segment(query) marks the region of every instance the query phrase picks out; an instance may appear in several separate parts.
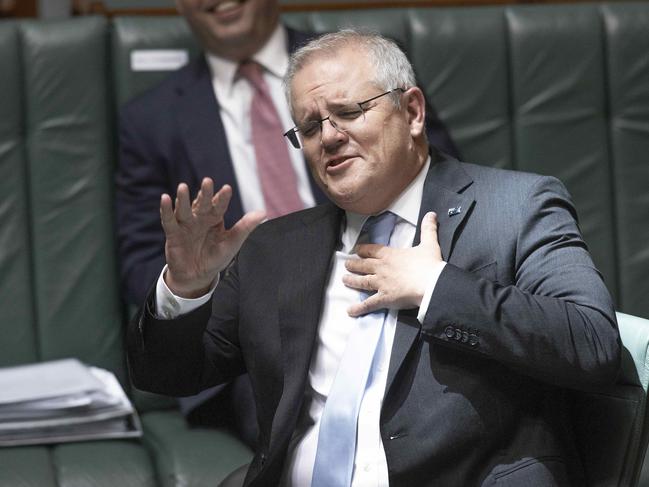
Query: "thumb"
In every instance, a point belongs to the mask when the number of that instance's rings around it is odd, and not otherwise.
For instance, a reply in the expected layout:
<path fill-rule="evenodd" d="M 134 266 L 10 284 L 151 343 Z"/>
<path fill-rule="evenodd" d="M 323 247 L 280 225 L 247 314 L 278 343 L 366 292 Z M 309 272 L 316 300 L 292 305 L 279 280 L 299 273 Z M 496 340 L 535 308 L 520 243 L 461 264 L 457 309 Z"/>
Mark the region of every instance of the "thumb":
<path fill-rule="evenodd" d="M 438 237 L 437 230 L 438 226 L 437 221 L 437 216 L 435 212 L 429 212 L 425 214 L 422 220 L 421 229 L 421 243 L 426 246 L 438 245 Z"/>
<path fill-rule="evenodd" d="M 237 249 L 241 246 L 247 237 L 261 222 L 265 220 L 266 216 L 265 212 L 261 211 L 251 211 L 253 212 L 246 213 L 229 231 L 234 244 Z"/>

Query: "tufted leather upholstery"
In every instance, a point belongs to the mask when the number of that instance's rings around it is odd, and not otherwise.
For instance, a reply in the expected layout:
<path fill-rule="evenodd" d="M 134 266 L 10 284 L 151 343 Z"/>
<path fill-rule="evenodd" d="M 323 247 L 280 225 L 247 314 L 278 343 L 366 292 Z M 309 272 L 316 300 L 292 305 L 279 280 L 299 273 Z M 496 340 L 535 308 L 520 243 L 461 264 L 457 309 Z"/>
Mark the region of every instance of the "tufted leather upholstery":
<path fill-rule="evenodd" d="M 349 25 L 367 26 L 397 39 L 411 55 L 423 88 L 448 126 L 466 161 L 551 174 L 563 180 L 574 197 L 586 241 L 621 311 L 649 317 L 649 147 L 649 3 L 631 3 L 453 8 L 414 8 L 285 14 L 284 21 L 299 29 L 323 31 Z M 0 22 L 0 192 L 0 366 L 71 356 L 114 371 L 128 390 L 122 346 L 123 310 L 119 299 L 112 215 L 115 115 L 120 104 L 165 77 L 166 71 L 131 71 L 130 58 L 133 49 L 181 48 L 193 55 L 199 51 L 182 18 L 126 17 L 114 19 L 86 18 L 45 22 Z M 250 458 L 250 451 L 223 431 L 189 430 L 169 399 L 132 391 L 146 431 L 143 441 L 111 441 L 0 450 L 0 485 L 55 486 L 97 485 L 144 486 L 212 486 Z M 607 393 L 576 396 L 575 422 L 593 486 L 633 485 L 645 438 L 647 322 L 620 315 L 622 337 L 627 350 L 620 384 Z M 627 419 L 611 423 L 611 415 Z"/>
<path fill-rule="evenodd" d="M 113 111 L 107 22 L 102 18 L 85 18 L 62 22 L 0 22 L 0 88 L 3 100 L 0 104 L 0 298 L 3 311 L 0 321 L 0 366 L 73 356 L 86 362 L 112 370 L 128 390 L 122 332 L 124 317 L 119 295 L 113 224 Z M 226 432 L 189 430 L 179 412 L 167 407 L 176 403 L 138 395 L 137 400 L 146 432 L 144 441 L 101 441 L 50 446 L 0 449 L 0 486 L 68 487 L 79 486 L 198 486 L 216 484 L 236 467 L 250 460 L 250 451 Z"/>

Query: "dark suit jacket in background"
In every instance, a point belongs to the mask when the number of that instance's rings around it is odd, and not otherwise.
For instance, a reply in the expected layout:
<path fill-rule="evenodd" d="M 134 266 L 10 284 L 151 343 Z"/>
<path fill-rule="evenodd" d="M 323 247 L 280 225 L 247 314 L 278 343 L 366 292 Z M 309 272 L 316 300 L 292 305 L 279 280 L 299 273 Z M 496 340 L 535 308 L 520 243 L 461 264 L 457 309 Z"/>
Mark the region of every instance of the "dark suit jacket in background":
<path fill-rule="evenodd" d="M 573 206 L 563 185 L 553 178 L 470 165 L 435 155 L 426 180 L 420 218 L 431 209 L 439 215 L 439 242 L 447 264 L 439 278 L 423 323 L 418 323 L 415 310 L 401 310 L 396 330 L 380 422 L 391 486 L 550 486 L 581 485 L 582 473 L 570 426 L 568 388 L 588 388 L 614 382 L 620 362 L 620 343 L 611 299 L 580 235 Z M 153 294 L 128 329 L 129 368 L 136 386 L 162 393 L 189 394 L 247 371 L 253 384 L 261 442 L 249 470 L 246 486 L 277 486 L 302 403 L 333 253 L 339 244 L 342 211 L 329 203 L 264 223 L 252 233 L 208 304 L 173 321 L 156 320 L 152 314 Z M 448 213 L 448 208 L 462 208 L 459 214 Z"/>

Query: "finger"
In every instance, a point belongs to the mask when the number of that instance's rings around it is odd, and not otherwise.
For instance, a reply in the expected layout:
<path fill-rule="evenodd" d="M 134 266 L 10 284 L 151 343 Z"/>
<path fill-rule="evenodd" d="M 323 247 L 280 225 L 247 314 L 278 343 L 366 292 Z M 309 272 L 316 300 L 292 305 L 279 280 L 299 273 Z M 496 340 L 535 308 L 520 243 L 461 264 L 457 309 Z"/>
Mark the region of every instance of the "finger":
<path fill-rule="evenodd" d="M 190 220 L 192 216 L 189 195 L 189 189 L 186 183 L 180 183 L 178 186 L 175 205 L 175 212 L 176 220 L 181 223 L 186 222 Z"/>
<path fill-rule="evenodd" d="M 211 202 L 213 209 L 218 216 L 223 216 L 228 208 L 231 199 L 232 193 L 232 188 L 227 184 L 222 186 L 216 194 L 211 198 Z"/>
<path fill-rule="evenodd" d="M 375 291 L 378 289 L 377 285 L 375 281 L 375 277 L 373 274 L 361 275 L 349 274 L 345 274 L 342 278 L 342 282 L 348 287 L 358 290 L 370 292 Z"/>
<path fill-rule="evenodd" d="M 377 293 L 360 302 L 353 305 L 348 308 L 348 314 L 353 317 L 356 317 L 364 315 L 380 309 L 386 308 L 386 297 L 378 293 Z"/>
<path fill-rule="evenodd" d="M 376 266 L 378 262 L 377 259 L 362 258 L 364 259 L 349 259 L 345 262 L 345 266 L 348 271 L 357 274 L 375 274 Z"/>
<path fill-rule="evenodd" d="M 435 212 L 429 212 L 425 214 L 422 220 L 421 229 L 421 244 L 427 245 L 438 244 L 438 237 L 437 230 L 438 226 L 437 221 L 437 216 Z"/>
<path fill-rule="evenodd" d="M 196 198 L 192 203 L 192 208 L 199 214 L 204 214 L 209 213 L 212 209 L 212 205 L 211 201 L 214 195 L 213 183 L 211 179 L 206 177 L 202 180 L 200 189 Z"/>
<path fill-rule="evenodd" d="M 160 206 L 160 210 L 161 222 L 166 235 L 167 234 L 174 232 L 178 226 L 174 214 L 172 202 L 171 197 L 166 193 L 161 195 Z"/>
<path fill-rule="evenodd" d="M 248 236 L 260 223 L 266 219 L 266 214 L 262 211 L 255 211 L 246 213 L 229 231 L 229 234 L 233 244 L 238 250 L 244 241 Z"/>
<path fill-rule="evenodd" d="M 385 255 L 386 249 L 390 248 L 379 244 L 359 244 L 355 247 L 355 251 L 358 256 L 364 258 L 379 258 Z"/>

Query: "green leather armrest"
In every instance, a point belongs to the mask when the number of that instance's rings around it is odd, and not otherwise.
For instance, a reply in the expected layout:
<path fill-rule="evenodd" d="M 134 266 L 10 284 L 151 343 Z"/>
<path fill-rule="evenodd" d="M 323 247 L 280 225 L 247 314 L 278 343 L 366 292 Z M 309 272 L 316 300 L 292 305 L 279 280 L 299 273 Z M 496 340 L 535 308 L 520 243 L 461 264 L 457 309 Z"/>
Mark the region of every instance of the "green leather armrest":
<path fill-rule="evenodd" d="M 203 428 L 190 428 L 178 411 L 151 411 L 141 416 L 145 434 L 143 440 L 151 452 L 159 475 L 160 485 L 164 487 L 192 487 L 215 486 L 236 468 L 251 461 L 252 455 L 250 449 L 232 435 L 222 430 Z"/>

